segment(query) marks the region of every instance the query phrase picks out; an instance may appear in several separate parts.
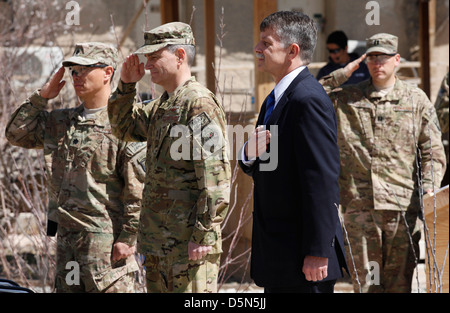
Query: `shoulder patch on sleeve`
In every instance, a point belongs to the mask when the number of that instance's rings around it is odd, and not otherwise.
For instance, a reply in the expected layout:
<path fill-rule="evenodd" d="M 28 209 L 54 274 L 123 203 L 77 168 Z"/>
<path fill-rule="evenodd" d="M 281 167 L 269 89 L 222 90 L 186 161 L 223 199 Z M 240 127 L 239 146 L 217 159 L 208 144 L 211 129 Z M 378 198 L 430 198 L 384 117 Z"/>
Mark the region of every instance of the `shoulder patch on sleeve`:
<path fill-rule="evenodd" d="M 129 142 L 127 145 L 126 150 L 126 154 L 128 157 L 132 157 L 134 155 L 138 153 L 142 150 L 146 148 L 146 143 L 144 142 Z"/>
<path fill-rule="evenodd" d="M 188 124 L 191 131 L 193 142 L 193 149 L 194 159 L 198 160 L 200 157 L 204 159 L 211 157 L 224 158 L 223 148 L 226 144 L 224 135 L 221 129 L 215 120 L 211 119 L 207 112 L 202 112 L 195 116 L 194 116 Z"/>
<path fill-rule="evenodd" d="M 201 112 L 201 113 L 197 115 L 192 118 L 188 125 L 192 132 L 195 129 L 202 129 L 211 123 L 211 119 L 207 113 L 205 112 Z"/>

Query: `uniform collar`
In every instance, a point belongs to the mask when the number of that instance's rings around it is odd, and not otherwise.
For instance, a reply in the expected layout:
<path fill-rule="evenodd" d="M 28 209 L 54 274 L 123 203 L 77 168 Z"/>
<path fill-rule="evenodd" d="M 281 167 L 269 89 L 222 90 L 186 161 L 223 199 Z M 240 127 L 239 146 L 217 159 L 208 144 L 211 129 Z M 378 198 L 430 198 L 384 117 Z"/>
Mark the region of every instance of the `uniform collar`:
<path fill-rule="evenodd" d="M 401 97 L 400 93 L 395 91 L 402 90 L 405 83 L 400 80 L 398 76 L 396 76 L 396 80 L 393 89 L 387 94 L 383 97 L 380 94 L 375 88 L 374 84 L 373 86 L 372 78 L 370 78 L 368 87 L 366 93 L 366 97 L 369 99 L 376 98 L 390 101 L 395 100 L 399 100 Z"/>
<path fill-rule="evenodd" d="M 96 114 L 96 119 L 83 120 L 82 115 L 84 110 L 84 106 L 82 103 L 81 105 L 72 110 L 69 115 L 69 118 L 75 122 L 85 124 L 90 124 L 95 125 L 100 127 L 104 127 L 108 125 L 109 124 L 108 111 L 107 109 L 101 111 Z"/>
<path fill-rule="evenodd" d="M 196 82 L 196 80 L 194 76 L 192 76 L 187 80 L 182 84 L 183 85 L 178 86 L 170 96 L 169 95 L 167 91 L 164 91 L 160 98 L 161 99 L 161 103 L 166 101 L 169 99 L 174 99 L 177 97 L 181 90 L 185 89 L 185 87 L 194 82 Z"/>

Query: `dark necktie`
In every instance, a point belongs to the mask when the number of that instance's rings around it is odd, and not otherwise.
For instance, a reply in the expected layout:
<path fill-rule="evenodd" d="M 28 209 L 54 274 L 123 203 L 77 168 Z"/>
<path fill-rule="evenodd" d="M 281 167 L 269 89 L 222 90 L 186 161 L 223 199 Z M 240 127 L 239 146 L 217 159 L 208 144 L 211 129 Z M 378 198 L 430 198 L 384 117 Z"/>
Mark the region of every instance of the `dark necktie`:
<path fill-rule="evenodd" d="M 272 91 L 267 98 L 266 105 L 266 110 L 264 120 L 264 125 L 267 125 L 268 120 L 274 108 L 275 102 L 274 92 L 272 89 Z"/>

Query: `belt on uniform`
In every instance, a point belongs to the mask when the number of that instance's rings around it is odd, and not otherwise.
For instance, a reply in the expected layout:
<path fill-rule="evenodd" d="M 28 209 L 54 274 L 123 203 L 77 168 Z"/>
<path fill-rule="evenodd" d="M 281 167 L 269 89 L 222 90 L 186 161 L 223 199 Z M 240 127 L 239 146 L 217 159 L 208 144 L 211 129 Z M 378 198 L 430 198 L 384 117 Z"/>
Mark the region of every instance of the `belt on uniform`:
<path fill-rule="evenodd" d="M 197 201 L 200 193 L 200 191 L 193 189 L 195 190 L 189 190 L 171 189 L 164 187 L 157 187 L 153 189 L 151 193 L 156 197 L 171 200 L 193 201 Z"/>
<path fill-rule="evenodd" d="M 174 200 L 180 200 L 189 201 L 190 199 L 190 193 L 189 191 L 177 190 L 168 190 L 168 194 L 167 195 L 169 199 Z"/>
<path fill-rule="evenodd" d="M 168 199 L 175 200 L 189 201 L 194 200 L 195 202 L 198 198 L 198 195 L 196 195 L 189 191 L 179 190 L 168 190 L 168 194 L 167 195 Z"/>

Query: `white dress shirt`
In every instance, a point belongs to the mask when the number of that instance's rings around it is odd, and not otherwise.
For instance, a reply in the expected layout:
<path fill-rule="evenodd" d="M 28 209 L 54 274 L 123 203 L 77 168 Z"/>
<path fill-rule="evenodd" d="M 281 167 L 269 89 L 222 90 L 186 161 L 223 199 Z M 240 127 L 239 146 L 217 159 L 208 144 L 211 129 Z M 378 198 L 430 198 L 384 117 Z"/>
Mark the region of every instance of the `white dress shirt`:
<path fill-rule="evenodd" d="M 281 79 L 279 83 L 275 85 L 274 90 L 274 96 L 275 100 L 274 109 L 275 111 L 276 106 L 286 90 L 292 82 L 298 75 L 306 66 L 300 66 L 289 73 Z M 245 155 L 245 146 L 247 145 L 248 141 L 244 144 L 241 154 L 241 159 L 244 164 L 248 166 L 252 165 L 256 158 L 253 158 L 248 161 Z"/>

